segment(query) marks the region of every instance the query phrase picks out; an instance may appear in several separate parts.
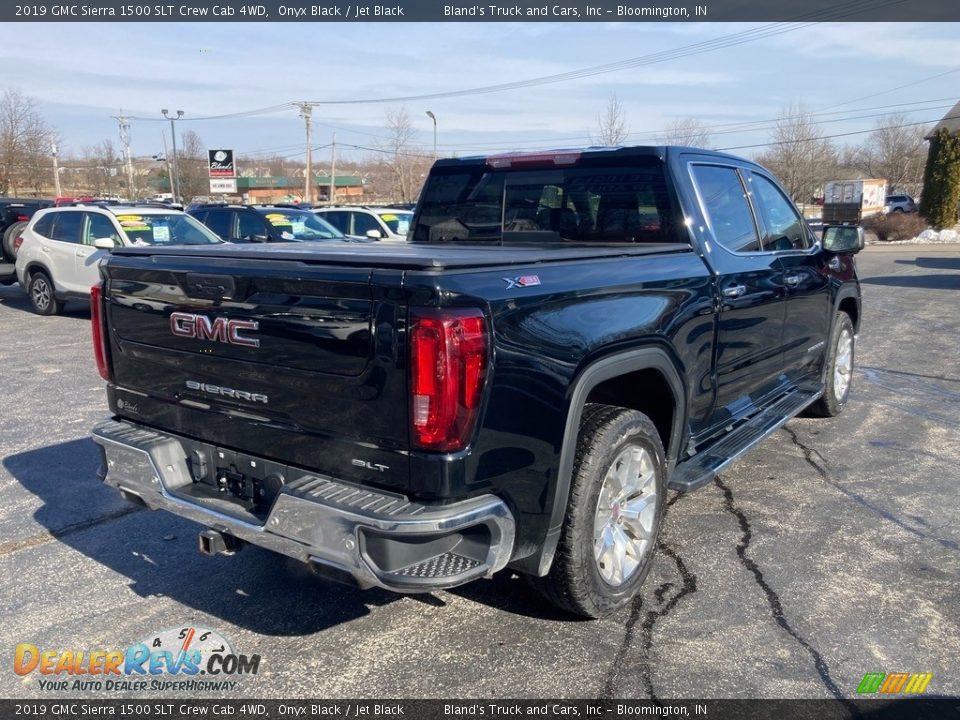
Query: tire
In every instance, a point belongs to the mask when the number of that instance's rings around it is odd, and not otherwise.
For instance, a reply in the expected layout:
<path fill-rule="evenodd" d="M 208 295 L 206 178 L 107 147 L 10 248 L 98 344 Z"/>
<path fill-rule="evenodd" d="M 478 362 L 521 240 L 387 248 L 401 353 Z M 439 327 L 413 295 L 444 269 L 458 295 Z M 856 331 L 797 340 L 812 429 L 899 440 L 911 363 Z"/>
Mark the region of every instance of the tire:
<path fill-rule="evenodd" d="M 902 214 L 904 213 L 904 209 L 899 207 L 893 209 L 893 213 L 898 213 Z"/>
<path fill-rule="evenodd" d="M 834 417 L 842 411 L 848 400 L 852 383 L 855 355 L 855 337 L 853 325 L 850 316 L 844 312 L 836 312 L 830 339 L 829 351 L 825 363 L 824 395 L 809 407 L 808 414 L 817 417 Z"/>
<path fill-rule="evenodd" d="M 2 238 L 2 254 L 11 262 L 15 262 L 17 251 L 14 245 L 14 241 L 21 231 L 26 227 L 28 223 L 23 221 L 12 224 L 4 232 Z"/>
<path fill-rule="evenodd" d="M 27 286 L 27 292 L 32 307 L 37 314 L 47 316 L 61 314 L 64 302 L 56 298 L 54 294 L 54 286 L 48 274 L 43 271 L 35 271 L 30 276 Z"/>
<path fill-rule="evenodd" d="M 649 572 L 665 508 L 667 466 L 662 442 L 654 424 L 642 413 L 617 407 L 592 404 L 586 406 L 581 423 L 567 511 L 556 555 L 547 576 L 529 578 L 529 582 L 556 606 L 575 614 L 595 619 L 607 616 L 628 604 L 640 588 Z M 616 473 L 618 468 L 625 470 L 633 489 L 619 494 L 622 500 L 616 503 L 616 487 L 624 488 Z M 638 516 L 632 519 L 628 513 L 635 508 Z M 617 553 L 618 546 L 627 552 Z"/>

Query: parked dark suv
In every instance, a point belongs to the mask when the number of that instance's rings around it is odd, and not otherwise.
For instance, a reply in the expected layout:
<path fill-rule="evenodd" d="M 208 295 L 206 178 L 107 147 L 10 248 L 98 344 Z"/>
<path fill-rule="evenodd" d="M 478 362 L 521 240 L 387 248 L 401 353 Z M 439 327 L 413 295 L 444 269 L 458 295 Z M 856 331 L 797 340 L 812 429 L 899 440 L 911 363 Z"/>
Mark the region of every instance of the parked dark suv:
<path fill-rule="evenodd" d="M 337 229 L 308 210 L 284 206 L 254 206 L 215 204 L 204 204 L 190 207 L 186 211 L 205 225 L 222 239 L 232 243 L 317 241 L 344 240 L 345 236 Z"/>
<path fill-rule="evenodd" d="M 13 242 L 18 231 L 22 229 L 37 210 L 53 206 L 53 201 L 33 198 L 0 198 L 0 245 L 2 245 L 2 256 L 0 262 L 14 262 L 16 258 L 16 249 Z"/>

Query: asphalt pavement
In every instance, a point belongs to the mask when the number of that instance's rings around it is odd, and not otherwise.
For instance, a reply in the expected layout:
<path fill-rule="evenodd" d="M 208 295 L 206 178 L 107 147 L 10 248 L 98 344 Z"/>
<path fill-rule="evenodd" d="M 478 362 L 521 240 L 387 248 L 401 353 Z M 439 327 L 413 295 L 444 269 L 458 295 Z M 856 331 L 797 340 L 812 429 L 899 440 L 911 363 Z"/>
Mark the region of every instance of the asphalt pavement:
<path fill-rule="evenodd" d="M 232 558 L 200 556 L 195 549 L 198 525 L 128 505 L 95 478 L 99 460 L 88 431 L 106 412 L 104 387 L 92 360 L 88 309 L 72 302 L 62 317 L 36 317 L 18 287 L 0 287 L 0 577 L 0 650 L 8 659 L 0 673 L 0 697 L 146 697 L 160 694 L 118 690 L 54 692 L 40 687 L 38 673 L 18 677 L 8 664 L 19 642 L 57 650 L 123 648 L 167 629 L 194 627 L 217 630 L 237 652 L 262 656 L 258 675 L 232 676 L 235 687 L 203 696 L 282 698 L 578 697 L 583 698 L 850 698 L 866 672 L 930 672 L 928 695 L 960 694 L 960 406 L 960 246 L 870 247 L 858 257 L 865 301 L 851 401 L 837 419 L 795 419 L 701 490 L 671 497 L 662 544 L 640 599 L 618 616 L 601 621 L 575 620 L 552 608 L 509 571 L 452 591 L 417 597 L 356 590 L 322 581 L 292 561 L 252 547 Z"/>

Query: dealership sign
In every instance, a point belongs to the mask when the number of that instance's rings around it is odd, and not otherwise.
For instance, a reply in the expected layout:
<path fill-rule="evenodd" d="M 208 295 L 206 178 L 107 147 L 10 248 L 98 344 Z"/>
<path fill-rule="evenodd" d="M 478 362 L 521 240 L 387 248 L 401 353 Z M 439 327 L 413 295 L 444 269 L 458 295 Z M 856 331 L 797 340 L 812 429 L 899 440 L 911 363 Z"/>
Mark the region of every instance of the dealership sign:
<path fill-rule="evenodd" d="M 211 194 L 237 194 L 237 182 L 235 178 L 210 178 L 209 182 Z"/>
<path fill-rule="evenodd" d="M 236 176 L 235 170 L 233 150 L 222 149 L 208 150 L 209 178 L 232 178 Z"/>

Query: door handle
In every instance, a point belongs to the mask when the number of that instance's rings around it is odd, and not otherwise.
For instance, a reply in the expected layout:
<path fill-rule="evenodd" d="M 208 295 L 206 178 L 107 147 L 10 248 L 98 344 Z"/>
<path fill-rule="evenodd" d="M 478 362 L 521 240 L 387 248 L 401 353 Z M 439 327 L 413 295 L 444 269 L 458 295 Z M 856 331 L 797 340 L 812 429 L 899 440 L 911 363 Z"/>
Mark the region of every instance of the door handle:
<path fill-rule="evenodd" d="M 789 275 L 784 277 L 785 284 L 792 287 L 796 286 L 800 283 L 801 279 L 801 275 Z"/>
<path fill-rule="evenodd" d="M 729 298 L 738 298 L 742 296 L 746 293 L 747 289 L 745 285 L 735 285 L 723 289 L 722 293 L 724 297 Z"/>

